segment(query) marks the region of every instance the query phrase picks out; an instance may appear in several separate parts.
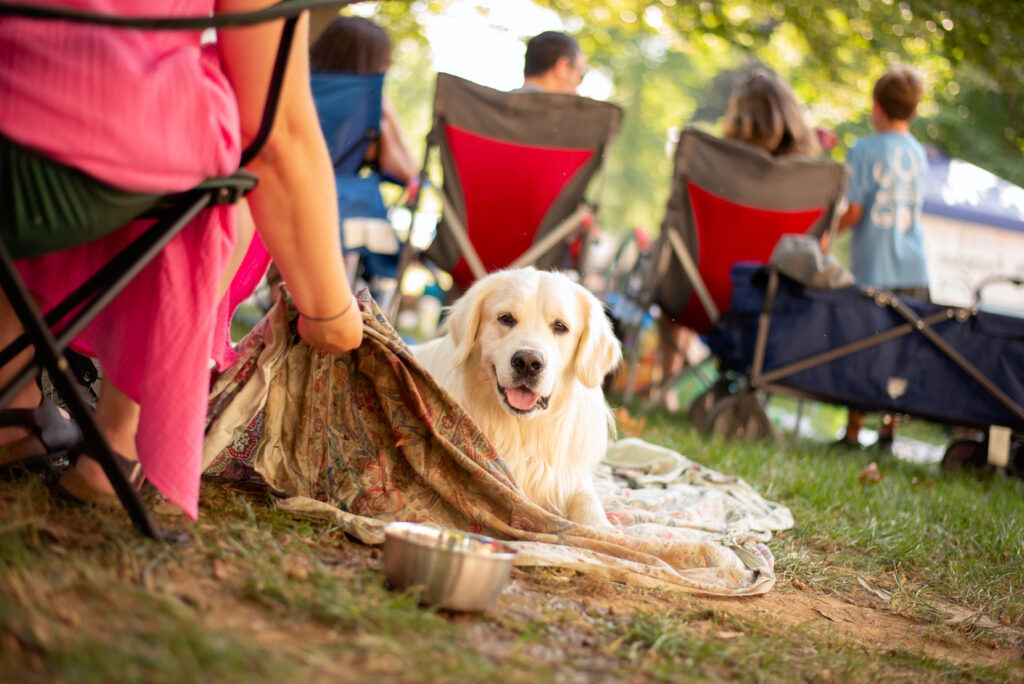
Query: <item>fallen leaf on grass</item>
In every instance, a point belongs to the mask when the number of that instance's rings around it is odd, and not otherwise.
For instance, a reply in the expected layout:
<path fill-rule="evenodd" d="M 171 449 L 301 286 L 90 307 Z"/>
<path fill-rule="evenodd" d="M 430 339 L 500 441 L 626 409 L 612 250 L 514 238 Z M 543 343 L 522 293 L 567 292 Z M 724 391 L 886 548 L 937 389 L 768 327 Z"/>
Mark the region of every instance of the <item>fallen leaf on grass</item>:
<path fill-rule="evenodd" d="M 843 618 L 834 616 L 827 613 L 819 608 L 813 608 L 816 612 L 830 621 L 835 622 L 843 622 L 846 620 Z"/>
<path fill-rule="evenodd" d="M 872 585 L 864 579 L 858 576 L 857 580 L 865 590 L 886 602 L 891 601 L 892 595 L 890 592 Z"/>
<path fill-rule="evenodd" d="M 719 631 L 715 633 L 715 637 L 719 639 L 726 640 L 732 640 L 740 638 L 745 636 L 744 632 L 734 631 Z"/>
<path fill-rule="evenodd" d="M 616 655 L 618 650 L 624 642 L 625 638 L 624 636 L 620 636 L 602 649 L 605 656 L 608 657 L 612 657 Z"/>
<path fill-rule="evenodd" d="M 944 624 L 951 626 L 970 625 L 975 625 L 989 629 L 998 628 L 1000 624 L 995 620 L 985 615 L 980 611 L 973 611 L 952 607 L 946 607 L 945 609 L 950 615 L 949 619 L 944 620 Z"/>
<path fill-rule="evenodd" d="M 875 484 L 881 481 L 883 476 L 878 467 L 877 463 L 872 462 L 860 472 L 857 476 L 858 481 L 862 484 Z"/>
<path fill-rule="evenodd" d="M 304 556 L 296 554 L 291 554 L 282 558 L 282 564 L 285 570 L 286 574 L 289 578 L 302 581 L 307 579 L 310 573 L 311 568 L 309 559 Z"/>
<path fill-rule="evenodd" d="M 219 559 L 215 559 L 212 564 L 211 572 L 213 577 L 218 580 L 224 580 L 228 578 L 231 573 L 228 565 Z"/>
<path fill-rule="evenodd" d="M 59 605 L 54 608 L 54 615 L 63 622 L 73 627 L 77 627 L 81 625 L 82 618 L 81 614 L 74 607 Z"/>

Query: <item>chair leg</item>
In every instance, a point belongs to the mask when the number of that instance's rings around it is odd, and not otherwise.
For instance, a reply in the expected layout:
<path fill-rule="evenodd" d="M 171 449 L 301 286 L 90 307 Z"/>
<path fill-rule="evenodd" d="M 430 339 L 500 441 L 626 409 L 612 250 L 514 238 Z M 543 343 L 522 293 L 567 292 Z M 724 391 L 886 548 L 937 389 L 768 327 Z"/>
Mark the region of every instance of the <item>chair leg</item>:
<path fill-rule="evenodd" d="M 158 540 L 163 538 L 161 532 L 149 515 L 138 493 L 130 484 L 116 462 L 109 446 L 94 420 L 90 408 L 76 390 L 68 362 L 63 356 L 52 333 L 46 324 L 17 273 L 13 260 L 5 246 L 0 241 L 0 284 L 36 352 L 36 363 L 46 368 L 52 384 L 63 400 L 72 417 L 78 424 L 82 433 L 86 453 L 97 461 L 103 469 L 123 506 L 137 529 L 144 534 Z"/>
<path fill-rule="evenodd" d="M 384 311 L 385 315 L 391 321 L 392 325 L 397 325 L 397 319 L 402 307 L 402 296 L 401 296 L 403 280 L 406 272 L 415 259 L 417 250 L 412 244 L 412 228 L 410 225 L 409 235 L 407 239 L 402 245 L 399 256 L 395 277 L 396 283 L 395 288 L 395 292 Z"/>
<path fill-rule="evenodd" d="M 658 328 L 659 341 L 668 342 L 670 350 L 662 349 L 661 355 L 668 351 L 673 352 L 681 358 L 681 367 L 668 375 L 661 377 L 657 385 L 651 384 L 651 390 L 644 406 L 648 409 L 652 409 L 660 405 L 664 398 L 670 391 L 674 391 L 681 381 L 696 371 L 696 367 L 690 364 L 686 351 L 680 347 L 678 343 L 664 326 L 659 323 Z M 666 364 L 663 358 L 661 361 L 663 368 Z"/>
<path fill-rule="evenodd" d="M 627 353 L 627 374 L 626 385 L 623 400 L 624 403 L 629 403 L 633 398 L 636 392 L 636 387 L 639 359 L 639 355 L 638 344 L 633 344 Z"/>

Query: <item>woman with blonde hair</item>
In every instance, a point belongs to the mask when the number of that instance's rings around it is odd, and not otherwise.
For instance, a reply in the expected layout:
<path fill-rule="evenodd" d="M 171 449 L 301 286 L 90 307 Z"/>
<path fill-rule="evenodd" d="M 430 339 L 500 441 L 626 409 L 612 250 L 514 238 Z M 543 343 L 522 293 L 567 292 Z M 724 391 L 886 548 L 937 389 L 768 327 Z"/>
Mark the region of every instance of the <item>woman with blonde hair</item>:
<path fill-rule="evenodd" d="M 743 141 L 761 148 L 774 156 L 793 154 L 815 155 L 821 151 L 816 135 L 805 123 L 802 110 L 789 86 L 775 74 L 763 68 L 754 68 L 737 81 L 729 100 L 724 127 L 724 137 Z"/>

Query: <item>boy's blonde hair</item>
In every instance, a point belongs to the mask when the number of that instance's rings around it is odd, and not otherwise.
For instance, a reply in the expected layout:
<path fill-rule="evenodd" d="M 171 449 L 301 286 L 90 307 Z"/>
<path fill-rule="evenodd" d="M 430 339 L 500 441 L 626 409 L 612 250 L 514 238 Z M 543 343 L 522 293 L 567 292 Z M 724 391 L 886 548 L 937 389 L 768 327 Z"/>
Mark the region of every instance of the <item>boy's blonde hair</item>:
<path fill-rule="evenodd" d="M 888 70 L 876 83 L 873 90 L 873 98 L 879 104 L 886 116 L 891 119 L 908 121 L 914 118 L 917 107 L 921 99 L 923 91 L 923 82 L 917 71 L 912 67 L 905 65 L 899 65 Z"/>

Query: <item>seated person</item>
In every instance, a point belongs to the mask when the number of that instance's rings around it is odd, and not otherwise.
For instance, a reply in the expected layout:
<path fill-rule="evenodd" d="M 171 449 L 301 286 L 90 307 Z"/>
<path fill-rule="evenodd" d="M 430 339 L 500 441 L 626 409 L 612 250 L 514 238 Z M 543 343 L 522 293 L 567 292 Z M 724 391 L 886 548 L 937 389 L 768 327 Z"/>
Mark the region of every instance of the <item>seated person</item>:
<path fill-rule="evenodd" d="M 820 152 L 817 136 L 805 122 L 802 109 L 788 85 L 774 73 L 762 68 L 755 68 L 738 78 L 729 99 L 725 116 L 723 136 L 729 139 L 739 140 L 761 148 L 773 156 L 793 154 L 814 155 Z M 663 378 L 670 377 L 682 369 L 684 353 L 698 346 L 695 332 L 662 316 L 658 323 L 662 326 L 661 346 Z M 670 390 L 665 396 L 666 407 L 673 412 L 678 410 L 678 397 Z"/>
<path fill-rule="evenodd" d="M 528 40 L 524 61 L 524 85 L 511 92 L 542 92 L 576 94 L 586 70 L 587 60 L 575 39 L 563 33 L 552 31 L 546 31 Z"/>
<path fill-rule="evenodd" d="M 418 169 L 410 153 L 391 103 L 385 97 L 382 101 L 379 134 L 368 145 L 359 170 L 353 173 L 336 159 L 335 173 L 342 227 L 342 240 L 344 252 L 357 251 L 363 262 L 363 275 L 369 281 L 373 277 L 394 277 L 397 260 L 397 246 L 380 193 L 380 181 L 387 180 L 406 186 L 414 185 L 418 179 Z M 331 80 L 321 78 L 335 73 L 354 74 L 384 74 L 391 65 L 391 41 L 385 30 L 367 19 L 356 16 L 339 16 L 330 23 L 311 48 L 310 63 L 314 73 L 313 92 L 321 109 L 329 100 L 327 95 L 332 87 Z M 356 257 L 345 259 L 350 270 L 358 266 Z M 323 132 L 330 140 L 337 132 L 325 127 Z M 321 126 L 329 126 L 328 122 L 322 119 Z"/>
<path fill-rule="evenodd" d="M 0 68 L 0 158 L 0 231 L 28 287 L 47 310 L 148 226 L 146 221 L 128 221 L 163 194 L 189 189 L 208 177 L 229 175 L 237 169 L 241 150 L 258 129 L 281 32 L 279 23 L 219 31 L 216 45 L 203 45 L 199 31 L 140 32 L 65 22 L 9 18 L 0 23 L 0 50 L 8 58 Z M 226 361 L 226 273 L 247 243 L 239 233 L 237 206 L 221 205 L 202 211 L 75 340 L 75 347 L 98 357 L 105 375 L 95 417 L 134 485 L 141 485 L 141 474 L 192 519 L 197 516 L 201 454 L 210 375 L 209 360 Z M 334 211 L 323 211 L 323 199 L 334 192 L 329 158 L 316 124 L 308 77 L 307 16 L 299 21 L 281 97 L 278 121 L 260 155 L 248 166 L 261 180 L 247 200 L 261 236 L 278 263 L 301 313 L 298 334 L 318 349 L 339 353 L 359 346 L 363 327 L 345 276 Z M 60 489 L 75 499 L 101 505 L 119 505 L 98 462 L 73 452 L 73 465 L 60 477 Z M 191 16 L 258 9 L 270 5 L 270 0 L 161 0 L 147 6 L 147 14 Z M 0 296 L 0 346 L 18 337 L 23 331 L 6 297 Z M 137 14 L 135 3 L 89 1 L 72 3 L 79 9 Z M 29 384 L 4 408 L 31 409 L 42 402 L 37 385 Z M 0 444 L 22 445 L 36 425 L 0 427 Z M 10 380 L 32 353 L 30 349 L 0 369 L 0 384 Z M 64 206 L 71 189 L 75 206 Z M 120 106 L 131 92 L 132 107 Z M 55 449 L 41 443 L 42 456 Z"/>
<path fill-rule="evenodd" d="M 737 81 L 730 96 L 725 117 L 723 134 L 725 138 L 739 140 L 760 147 L 773 156 L 781 156 L 791 154 L 815 155 L 821 152 L 817 135 L 805 122 L 802 108 L 788 85 L 773 72 L 762 68 L 754 68 Z"/>

